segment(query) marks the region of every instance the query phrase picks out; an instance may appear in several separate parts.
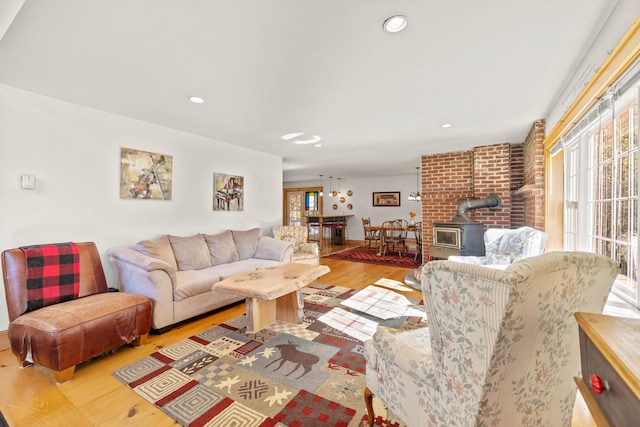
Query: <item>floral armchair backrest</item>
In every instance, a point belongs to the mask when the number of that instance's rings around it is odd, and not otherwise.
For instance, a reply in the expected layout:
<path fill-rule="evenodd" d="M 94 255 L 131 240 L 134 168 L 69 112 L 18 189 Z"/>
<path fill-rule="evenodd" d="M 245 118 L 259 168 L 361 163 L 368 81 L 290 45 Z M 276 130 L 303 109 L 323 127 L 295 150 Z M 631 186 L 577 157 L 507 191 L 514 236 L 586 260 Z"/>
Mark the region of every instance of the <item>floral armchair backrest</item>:
<path fill-rule="evenodd" d="M 490 258 L 487 264 L 506 264 L 518 261 L 522 259 L 542 254 L 544 251 L 548 238 L 548 233 L 527 226 L 514 229 L 488 229 L 484 234 L 485 255 Z"/>
<path fill-rule="evenodd" d="M 508 300 L 513 290 L 513 284 L 517 279 L 511 275 L 505 275 L 504 271 L 471 264 L 446 261 L 432 261 L 423 266 L 422 285 L 423 297 L 427 314 L 433 361 L 433 371 L 439 376 L 436 382 L 441 384 L 442 401 L 458 403 L 449 405 L 451 412 L 445 418 L 455 425 L 467 425 L 476 417 L 473 409 L 478 407 L 484 382 Z M 454 424 L 451 420 L 467 417 Z"/>
<path fill-rule="evenodd" d="M 553 252 L 522 260 L 501 271 L 471 264 L 442 261 L 429 263 L 424 267 L 422 284 L 429 325 L 435 370 L 442 373 L 442 399 L 457 403 L 453 411 L 467 408 L 468 415 L 451 415 L 455 418 L 469 417 L 462 425 L 477 425 L 508 426 L 516 425 L 539 426 L 570 425 L 576 390 L 573 377 L 579 374 L 580 364 L 578 329 L 572 313 L 579 311 L 601 312 L 618 271 L 618 264 L 609 258 L 586 252 Z"/>
<path fill-rule="evenodd" d="M 301 244 L 307 243 L 308 233 L 307 227 L 303 226 L 282 226 L 274 229 L 274 238 L 279 240 L 288 241 L 292 243 L 294 247 L 294 252 L 299 250 Z"/>

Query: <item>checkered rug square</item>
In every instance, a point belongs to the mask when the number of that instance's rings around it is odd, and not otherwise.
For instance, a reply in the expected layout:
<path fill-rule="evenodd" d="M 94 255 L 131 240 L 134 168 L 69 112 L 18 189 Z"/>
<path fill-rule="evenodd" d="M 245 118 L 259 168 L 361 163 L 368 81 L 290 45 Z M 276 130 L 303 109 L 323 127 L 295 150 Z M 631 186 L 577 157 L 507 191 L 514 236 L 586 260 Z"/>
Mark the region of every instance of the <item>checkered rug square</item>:
<path fill-rule="evenodd" d="M 354 427 L 363 425 L 366 415 L 363 394 L 365 386 L 365 363 L 361 341 L 322 322 L 323 315 L 335 309 L 344 311 L 380 325 L 397 329 L 411 329 L 426 326 L 425 320 L 416 316 L 383 321 L 339 304 L 354 294 L 355 290 L 331 285 L 315 284 L 303 289 L 305 301 L 303 324 L 294 325 L 277 322 L 255 334 L 247 334 L 244 314 L 158 351 L 113 373 L 116 378 L 183 426 L 248 427 L 294 427 L 335 426 Z M 398 422 L 376 416 L 376 426 L 401 427 Z"/>

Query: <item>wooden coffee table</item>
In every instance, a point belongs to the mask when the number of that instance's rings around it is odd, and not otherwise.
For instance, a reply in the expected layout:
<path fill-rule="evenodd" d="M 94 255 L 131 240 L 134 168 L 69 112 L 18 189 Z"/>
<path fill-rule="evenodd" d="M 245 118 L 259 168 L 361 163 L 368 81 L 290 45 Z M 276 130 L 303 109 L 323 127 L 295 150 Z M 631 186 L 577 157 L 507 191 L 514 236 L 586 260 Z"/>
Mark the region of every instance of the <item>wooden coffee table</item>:
<path fill-rule="evenodd" d="M 303 300 L 300 290 L 321 276 L 329 272 L 329 267 L 324 265 L 313 265 L 290 263 L 279 266 L 242 273 L 232 276 L 213 285 L 212 290 L 244 296 L 246 300 L 247 333 L 255 333 L 276 321 L 298 324 L 302 322 L 303 312 Z"/>

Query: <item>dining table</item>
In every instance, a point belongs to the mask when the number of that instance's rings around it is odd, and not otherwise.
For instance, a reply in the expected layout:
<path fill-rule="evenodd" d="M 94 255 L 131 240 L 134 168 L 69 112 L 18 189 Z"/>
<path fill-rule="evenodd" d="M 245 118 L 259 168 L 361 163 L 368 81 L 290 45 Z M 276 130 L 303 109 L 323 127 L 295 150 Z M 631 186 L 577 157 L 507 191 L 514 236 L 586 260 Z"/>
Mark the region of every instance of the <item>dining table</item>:
<path fill-rule="evenodd" d="M 388 231 L 405 231 L 409 232 L 412 231 L 415 233 L 419 231 L 420 227 L 413 225 L 409 225 L 405 227 L 397 226 L 369 225 L 368 229 L 379 232 L 380 240 L 377 256 L 381 256 L 383 255 L 385 243 L 384 240 Z"/>

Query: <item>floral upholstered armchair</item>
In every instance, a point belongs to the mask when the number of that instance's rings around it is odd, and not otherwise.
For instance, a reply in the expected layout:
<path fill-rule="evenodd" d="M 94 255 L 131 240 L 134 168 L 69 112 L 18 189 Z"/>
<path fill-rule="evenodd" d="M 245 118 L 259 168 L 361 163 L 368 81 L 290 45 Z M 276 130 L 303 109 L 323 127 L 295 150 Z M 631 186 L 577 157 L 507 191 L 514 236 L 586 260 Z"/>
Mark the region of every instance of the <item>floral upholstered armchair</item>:
<path fill-rule="evenodd" d="M 572 313 L 579 311 L 601 313 L 619 267 L 616 262 L 606 257 L 586 252 L 552 252 L 513 263 L 503 270 L 450 261 L 433 261 L 424 266 L 421 284 L 429 326 L 393 334 L 379 327 L 372 339 L 365 343 L 366 381 L 365 397 L 371 427 L 375 418 L 371 404 L 374 394 L 387 408 L 388 416 L 397 417 L 409 427 L 444 426 L 570 426 L 576 392 L 573 377 L 579 375 L 580 361 L 578 327 Z"/>
<path fill-rule="evenodd" d="M 450 256 L 447 260 L 480 265 L 507 265 L 522 259 L 542 254 L 544 251 L 548 238 L 548 234 L 527 226 L 514 229 L 501 229 L 493 228 L 487 229 L 484 235 L 485 256 Z"/>
<path fill-rule="evenodd" d="M 319 248 L 317 243 L 313 242 L 308 242 L 308 229 L 304 226 L 282 226 L 274 228 L 274 238 L 280 240 L 291 242 L 293 245 L 293 257 L 292 262 L 297 263 L 319 265 Z"/>

